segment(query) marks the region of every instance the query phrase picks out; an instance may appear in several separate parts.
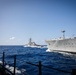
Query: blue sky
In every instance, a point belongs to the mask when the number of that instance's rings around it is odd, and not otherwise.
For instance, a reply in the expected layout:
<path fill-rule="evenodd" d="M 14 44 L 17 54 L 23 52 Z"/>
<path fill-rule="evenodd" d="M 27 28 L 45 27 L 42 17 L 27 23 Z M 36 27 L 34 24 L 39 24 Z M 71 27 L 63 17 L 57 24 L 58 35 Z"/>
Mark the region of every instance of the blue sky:
<path fill-rule="evenodd" d="M 26 42 L 27 44 L 30 37 L 34 40 L 32 41 L 34 41 L 38 44 L 46 44 L 45 41 L 45 40 L 55 38 L 61 37 L 62 36 L 61 31 L 61 30 L 65 30 L 66 32 L 66 37 L 71 37 L 76 36 L 76 1 L 74 0 L 0 0 L 0 45 L 24 45 Z"/>

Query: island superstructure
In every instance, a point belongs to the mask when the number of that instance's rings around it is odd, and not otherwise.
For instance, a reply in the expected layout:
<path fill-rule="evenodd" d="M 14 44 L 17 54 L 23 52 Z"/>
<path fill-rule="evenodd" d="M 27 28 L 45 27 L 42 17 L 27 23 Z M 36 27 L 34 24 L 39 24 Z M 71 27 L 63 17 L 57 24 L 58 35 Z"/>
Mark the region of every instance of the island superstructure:
<path fill-rule="evenodd" d="M 76 54 L 76 37 L 70 38 L 65 38 L 65 30 L 62 31 L 63 37 L 61 37 L 57 39 L 46 40 L 47 45 L 48 49 L 47 51 L 55 51 L 68 52 L 75 52 Z"/>

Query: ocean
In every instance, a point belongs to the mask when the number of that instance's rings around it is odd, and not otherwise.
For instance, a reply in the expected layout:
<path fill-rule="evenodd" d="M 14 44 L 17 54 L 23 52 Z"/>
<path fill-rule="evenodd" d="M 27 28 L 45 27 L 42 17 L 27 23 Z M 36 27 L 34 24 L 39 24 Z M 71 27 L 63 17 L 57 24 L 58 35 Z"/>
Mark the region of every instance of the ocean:
<path fill-rule="evenodd" d="M 14 55 L 16 55 L 16 69 L 18 70 L 16 74 L 17 75 L 39 75 L 39 67 L 37 66 L 39 63 L 40 60 L 41 62 L 41 66 L 42 64 L 41 69 L 42 75 L 71 75 L 72 69 L 76 69 L 76 54 L 66 53 L 62 52 L 64 53 L 56 52 L 46 52 L 47 48 L 33 48 L 21 46 L 0 46 L 0 61 L 2 61 L 2 55 L 4 51 L 5 53 L 5 63 L 8 63 L 6 64 L 10 66 L 8 67 L 13 67 L 14 65 Z M 31 63 L 33 64 L 28 64 Z"/>

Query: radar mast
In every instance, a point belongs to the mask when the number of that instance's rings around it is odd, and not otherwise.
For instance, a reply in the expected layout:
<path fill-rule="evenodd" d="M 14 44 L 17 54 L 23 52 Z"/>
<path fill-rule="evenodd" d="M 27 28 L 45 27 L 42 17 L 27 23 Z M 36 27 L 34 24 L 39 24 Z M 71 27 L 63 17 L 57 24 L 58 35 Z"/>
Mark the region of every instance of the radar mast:
<path fill-rule="evenodd" d="M 61 31 L 62 33 L 63 39 L 65 39 L 65 30 Z"/>
<path fill-rule="evenodd" d="M 29 42 L 30 46 L 31 45 L 32 39 L 30 37 Z"/>

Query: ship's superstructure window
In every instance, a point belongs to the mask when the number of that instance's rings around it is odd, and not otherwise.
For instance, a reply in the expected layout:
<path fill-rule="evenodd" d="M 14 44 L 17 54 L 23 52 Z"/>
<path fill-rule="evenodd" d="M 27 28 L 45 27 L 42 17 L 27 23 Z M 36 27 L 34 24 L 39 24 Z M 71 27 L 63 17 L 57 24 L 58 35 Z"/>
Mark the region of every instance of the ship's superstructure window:
<path fill-rule="evenodd" d="M 72 46 L 75 45 L 76 45 L 76 42 L 75 44 L 73 43 L 65 43 L 62 45 L 69 46 L 69 48 L 72 44 Z"/>

